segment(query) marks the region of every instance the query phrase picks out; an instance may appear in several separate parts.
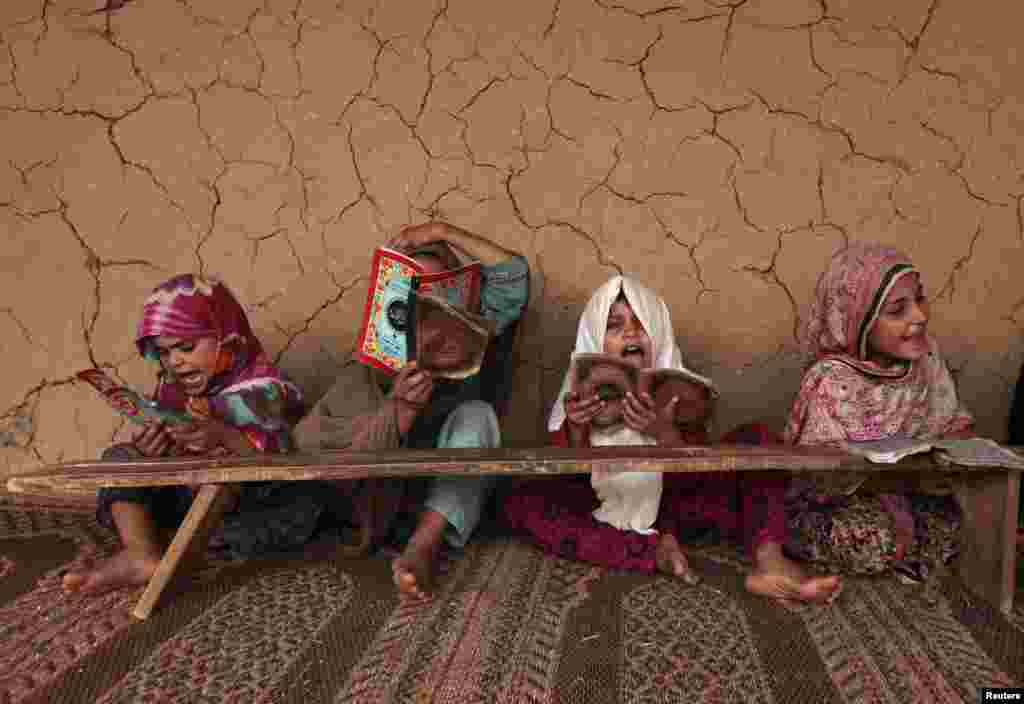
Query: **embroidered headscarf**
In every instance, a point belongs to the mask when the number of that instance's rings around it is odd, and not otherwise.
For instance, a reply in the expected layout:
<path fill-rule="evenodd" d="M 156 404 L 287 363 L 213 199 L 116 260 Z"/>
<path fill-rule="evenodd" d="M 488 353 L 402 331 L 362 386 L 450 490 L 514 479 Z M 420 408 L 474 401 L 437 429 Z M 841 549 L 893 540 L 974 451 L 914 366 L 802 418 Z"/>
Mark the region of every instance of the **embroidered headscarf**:
<path fill-rule="evenodd" d="M 955 385 L 933 339 L 929 337 L 929 353 L 917 361 L 885 367 L 869 359 L 869 336 L 890 291 L 902 277 L 917 272 L 907 256 L 894 248 L 877 244 L 855 243 L 838 252 L 818 281 L 815 299 L 805 329 L 805 345 L 814 362 L 804 377 L 800 391 L 792 409 L 786 433 L 789 440 L 799 444 L 819 444 L 882 439 L 899 433 L 926 440 L 969 428 L 974 421 L 959 401 Z"/>
<path fill-rule="evenodd" d="M 270 362 L 253 332 L 243 308 L 228 288 L 216 279 L 184 274 L 175 277 L 158 286 L 145 300 L 136 335 L 136 345 L 145 359 L 160 362 L 154 339 L 161 336 L 192 340 L 208 336 L 218 342 L 218 354 L 214 373 L 202 398 L 190 398 L 169 370 L 161 369 L 161 380 L 154 398 L 161 404 L 174 409 L 185 409 L 199 418 L 216 417 L 244 430 L 258 449 L 271 450 L 283 443 L 290 444 L 288 429 L 302 414 L 302 392 Z"/>
<path fill-rule="evenodd" d="M 669 310 L 664 300 L 637 280 L 627 276 L 614 276 L 594 293 L 585 307 L 579 323 L 574 353 L 603 353 L 609 311 L 621 292 L 651 340 L 653 364 L 654 368 L 670 368 L 685 372 L 716 396 L 712 382 L 685 367 L 675 337 Z M 662 474 L 658 472 L 611 471 L 593 472 L 590 482 L 602 504 L 594 513 L 595 518 L 623 530 L 650 533 L 657 516 L 662 490 Z M 593 446 L 625 445 L 654 445 L 656 440 L 624 426 L 611 431 L 592 430 L 590 439 Z M 565 398 L 571 389 L 573 371 L 571 367 L 566 375 L 548 421 L 548 430 L 557 431 L 566 419 Z"/>
<path fill-rule="evenodd" d="M 868 347 L 870 332 L 890 291 L 903 276 L 918 272 L 905 254 L 888 246 L 876 244 L 854 244 L 838 252 L 818 281 L 816 295 L 808 320 L 806 332 L 809 350 L 816 360 L 831 355 L 845 357 L 866 372 L 887 376 L 904 374 L 904 370 L 885 370 L 868 361 Z"/>

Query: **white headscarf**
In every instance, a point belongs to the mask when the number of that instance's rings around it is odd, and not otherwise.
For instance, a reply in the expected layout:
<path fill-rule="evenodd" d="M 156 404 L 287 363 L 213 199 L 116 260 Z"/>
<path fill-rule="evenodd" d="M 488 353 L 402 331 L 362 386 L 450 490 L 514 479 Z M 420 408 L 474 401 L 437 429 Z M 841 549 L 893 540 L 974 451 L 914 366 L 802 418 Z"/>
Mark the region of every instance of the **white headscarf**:
<path fill-rule="evenodd" d="M 669 368 L 687 372 L 714 392 L 711 382 L 685 367 L 674 334 L 669 310 L 663 299 L 637 280 L 627 276 L 614 276 L 594 293 L 585 307 L 579 323 L 574 354 L 603 352 L 609 311 L 621 291 L 651 340 L 654 368 Z M 660 472 L 633 472 L 609 470 L 592 473 L 591 483 L 602 505 L 594 511 L 594 517 L 617 528 L 650 534 L 657 517 L 662 490 L 662 476 Z M 591 446 L 630 445 L 655 445 L 656 439 L 623 426 L 610 431 L 591 430 Z M 569 367 L 547 424 L 550 431 L 557 431 L 566 420 L 565 397 L 571 390 L 573 369 Z"/>

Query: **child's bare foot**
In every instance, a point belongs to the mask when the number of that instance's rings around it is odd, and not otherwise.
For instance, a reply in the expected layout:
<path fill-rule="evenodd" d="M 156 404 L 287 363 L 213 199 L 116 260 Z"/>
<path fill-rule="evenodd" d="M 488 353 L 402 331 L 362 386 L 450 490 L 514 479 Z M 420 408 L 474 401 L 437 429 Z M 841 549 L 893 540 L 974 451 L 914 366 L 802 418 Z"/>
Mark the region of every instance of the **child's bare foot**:
<path fill-rule="evenodd" d="M 660 537 L 656 549 L 656 566 L 659 571 L 665 574 L 681 578 L 690 585 L 695 585 L 700 581 L 699 576 L 693 572 L 675 536 L 664 532 Z"/>
<path fill-rule="evenodd" d="M 402 598 L 428 599 L 433 583 L 435 565 L 447 521 L 443 515 L 433 511 L 427 511 L 422 515 L 416 530 L 403 551 L 392 563 L 393 580 Z"/>
<path fill-rule="evenodd" d="M 433 586 L 433 573 L 437 550 L 424 549 L 410 544 L 392 563 L 393 580 L 403 598 L 413 598 L 421 600 L 426 600 L 430 598 L 430 592 Z"/>
<path fill-rule="evenodd" d="M 810 577 L 794 562 L 785 557 L 779 543 L 766 543 L 759 548 L 755 556 L 756 570 L 745 579 L 745 587 L 749 592 L 777 599 L 802 601 L 816 603 L 829 603 L 837 597 L 841 590 L 841 581 L 837 576 L 819 577 Z"/>
<path fill-rule="evenodd" d="M 99 593 L 125 586 L 137 586 L 146 584 L 155 571 L 161 559 L 160 553 L 123 550 L 93 568 L 78 572 L 70 572 L 63 577 L 62 584 L 65 591 L 71 593 Z"/>

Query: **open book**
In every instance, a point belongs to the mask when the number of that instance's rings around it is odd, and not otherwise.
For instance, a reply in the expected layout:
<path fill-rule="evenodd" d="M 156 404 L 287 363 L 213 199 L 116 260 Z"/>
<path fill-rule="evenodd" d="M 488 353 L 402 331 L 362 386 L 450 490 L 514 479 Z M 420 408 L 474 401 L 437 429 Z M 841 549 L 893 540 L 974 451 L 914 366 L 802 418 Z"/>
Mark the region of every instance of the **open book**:
<path fill-rule="evenodd" d="M 374 251 L 366 303 L 356 347 L 356 356 L 360 362 L 393 373 L 402 368 L 415 354 L 415 347 L 410 347 L 408 338 L 414 302 L 411 296 L 415 293 L 438 299 L 457 309 L 476 312 L 479 308 L 482 267 L 477 261 L 459 268 L 435 273 L 425 273 L 422 267 L 409 255 L 384 247 L 379 247 Z"/>
<path fill-rule="evenodd" d="M 709 379 L 689 371 L 664 368 L 639 369 L 620 357 L 606 354 L 577 353 L 573 355 L 571 372 L 572 390 L 584 396 L 595 395 L 606 403 L 606 408 L 594 420 L 594 425 L 607 427 L 621 423 L 623 416 L 622 404 L 628 391 L 638 396 L 643 393 L 650 394 L 657 408 L 663 408 L 677 396 L 679 400 L 675 414 L 677 424 L 703 423 L 710 414 L 710 405 L 718 395 Z"/>
<path fill-rule="evenodd" d="M 964 466 L 1013 468 L 1024 469 L 1024 458 L 993 440 L 985 438 L 950 439 L 934 440 L 919 440 L 900 435 L 880 440 L 846 443 L 846 448 L 849 452 L 866 457 L 869 461 L 877 463 L 895 463 L 909 455 L 936 451 L 938 460 L 944 463 Z"/>
<path fill-rule="evenodd" d="M 158 421 L 168 424 L 189 424 L 196 421 L 189 414 L 164 408 L 130 388 L 118 383 L 104 371 L 95 368 L 79 372 L 75 377 L 87 383 L 100 393 L 110 406 L 130 421 L 141 424 L 150 421 Z"/>
<path fill-rule="evenodd" d="M 1024 469 L 1024 457 L 990 439 L 977 437 L 962 439 L 949 439 L 937 441 L 933 444 L 939 452 L 939 460 L 963 466 Z"/>
<path fill-rule="evenodd" d="M 848 452 L 862 456 L 874 463 L 890 464 L 898 462 L 909 455 L 930 452 L 933 448 L 932 442 L 914 439 L 904 435 L 897 435 L 892 437 L 871 441 L 851 441 L 844 443 Z"/>

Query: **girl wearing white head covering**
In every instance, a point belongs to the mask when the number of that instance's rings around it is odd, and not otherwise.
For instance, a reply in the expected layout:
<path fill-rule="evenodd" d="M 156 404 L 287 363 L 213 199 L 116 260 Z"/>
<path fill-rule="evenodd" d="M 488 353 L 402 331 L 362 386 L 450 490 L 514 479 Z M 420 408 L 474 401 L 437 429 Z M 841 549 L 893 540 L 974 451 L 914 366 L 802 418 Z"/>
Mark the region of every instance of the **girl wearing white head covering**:
<path fill-rule="evenodd" d="M 667 368 L 685 372 L 713 395 L 717 395 L 710 380 L 696 374 L 685 367 L 675 338 L 668 306 L 660 297 L 637 280 L 626 276 L 615 276 L 598 289 L 587 303 L 579 322 L 574 354 L 603 353 L 620 354 L 642 367 Z M 593 517 L 619 529 L 651 534 L 657 518 L 663 484 L 661 472 L 628 472 L 602 471 L 591 475 L 591 484 L 601 502 Z M 658 415 L 647 398 L 627 397 L 623 407 L 625 424 L 607 431 L 591 426 L 588 439 L 591 446 L 622 446 L 678 444 L 681 439 L 673 426 L 674 404 L 663 411 L 661 417 L 644 424 L 643 419 Z M 567 373 L 549 419 L 548 431 L 557 432 L 567 419 L 566 405 L 577 400 L 572 393 L 572 368 Z M 584 400 L 582 417 L 593 416 L 587 409 L 600 410 L 601 404 L 587 404 Z"/>
<path fill-rule="evenodd" d="M 651 572 L 658 570 L 686 578 L 692 576 L 675 534 L 689 532 L 688 518 L 716 525 L 723 533 L 743 538 L 755 559 L 756 569 L 746 580 L 747 590 L 780 598 L 820 600 L 836 593 L 837 580 L 810 580 L 780 553 L 786 529 L 782 511 L 783 484 L 780 480 L 757 478 L 739 480 L 735 473 L 677 473 L 608 471 L 583 477 L 569 477 L 524 483 L 505 500 L 504 513 L 509 523 L 544 548 L 557 554 L 614 568 Z M 711 381 L 684 367 L 666 303 L 656 294 L 631 276 L 614 276 L 594 293 L 581 314 L 574 354 L 602 353 L 620 356 L 635 367 L 670 368 L 684 373 L 694 384 L 703 400 L 678 409 L 679 397 L 659 411 L 650 396 L 628 393 L 622 404 L 622 424 L 605 427 L 594 423 L 608 408 L 595 394 L 586 399 L 573 389 L 573 368 L 568 371 L 547 423 L 554 444 L 564 446 L 706 445 L 710 402 L 718 395 Z M 687 430 L 676 425 L 677 410 L 698 421 Z M 744 438 L 759 433 L 739 428 L 729 435 Z"/>

